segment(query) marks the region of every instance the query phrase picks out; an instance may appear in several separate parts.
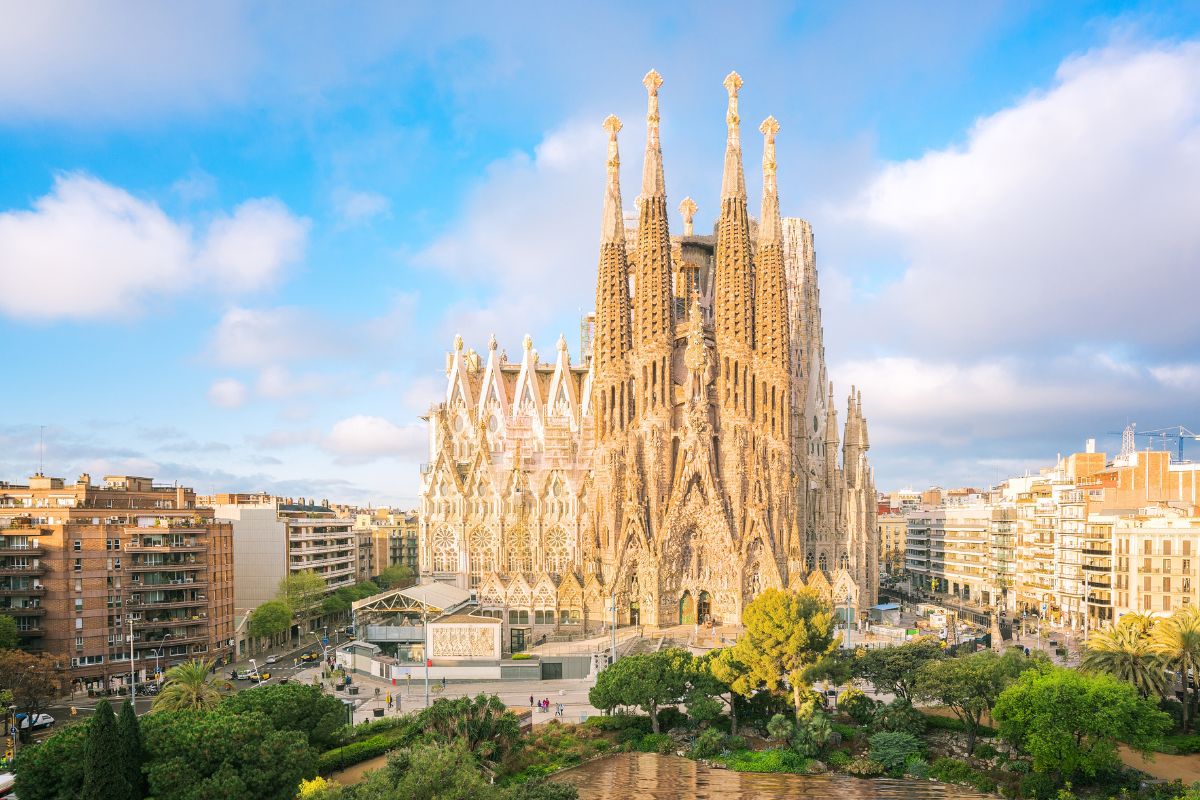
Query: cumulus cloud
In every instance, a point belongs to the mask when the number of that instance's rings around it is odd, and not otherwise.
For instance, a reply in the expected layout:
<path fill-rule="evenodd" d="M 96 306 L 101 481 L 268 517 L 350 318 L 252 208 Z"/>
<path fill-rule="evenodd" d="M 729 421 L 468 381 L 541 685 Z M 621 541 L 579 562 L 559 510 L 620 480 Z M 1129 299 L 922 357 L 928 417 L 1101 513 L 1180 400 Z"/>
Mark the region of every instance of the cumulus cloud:
<path fill-rule="evenodd" d="M 351 227 L 367 223 L 376 218 L 391 216 L 391 201 L 385 196 L 377 192 L 340 189 L 333 193 L 334 209 L 343 227 Z"/>
<path fill-rule="evenodd" d="M 1136 48 L 1114 47 L 1067 60 L 1059 68 L 1053 88 L 1031 94 L 1010 107 L 976 121 L 963 145 L 928 153 L 917 159 L 886 166 L 844 213 L 853 220 L 889 233 L 909 265 L 900 280 L 882 290 L 870 308 L 873 332 L 885 332 L 898 343 L 941 353 L 998 353 L 1111 341 L 1165 352 L 1200 341 L 1200 316 L 1182 313 L 1152 314 L 1157 299 L 1200 295 L 1200 225 L 1195 224 L 1200 188 L 1200 43 Z"/>
<path fill-rule="evenodd" d="M 246 402 L 248 391 L 244 384 L 235 379 L 229 378 L 216 380 L 208 389 L 208 399 L 214 405 L 224 408 L 234 408 L 242 406 Z"/>
<path fill-rule="evenodd" d="M 250 200 L 212 223 L 205 234 L 199 236 L 188 222 L 173 219 L 155 204 L 82 173 L 58 175 L 50 193 L 36 200 L 31 210 L 0 212 L 0 277 L 6 288 L 0 295 L 0 312 L 13 317 L 32 320 L 105 318 L 142 312 L 154 301 L 202 285 L 224 293 L 258 289 L 277 279 L 287 265 L 303 256 L 306 222 L 297 218 L 276 200 Z"/>
<path fill-rule="evenodd" d="M 363 415 L 356 415 L 341 420 L 334 424 L 323 442 L 324 448 L 335 455 L 341 463 L 357 463 L 383 457 L 406 457 L 415 461 L 424 453 L 428 443 L 428 434 L 424 425 L 398 426 L 380 417 Z"/>
<path fill-rule="evenodd" d="M 258 366 L 307 358 L 327 357 L 337 353 L 340 346 L 340 338 L 322 315 L 314 309 L 299 307 L 281 307 L 262 309 L 234 307 L 224 313 L 214 332 L 211 344 L 212 353 L 218 363 L 231 366 Z"/>

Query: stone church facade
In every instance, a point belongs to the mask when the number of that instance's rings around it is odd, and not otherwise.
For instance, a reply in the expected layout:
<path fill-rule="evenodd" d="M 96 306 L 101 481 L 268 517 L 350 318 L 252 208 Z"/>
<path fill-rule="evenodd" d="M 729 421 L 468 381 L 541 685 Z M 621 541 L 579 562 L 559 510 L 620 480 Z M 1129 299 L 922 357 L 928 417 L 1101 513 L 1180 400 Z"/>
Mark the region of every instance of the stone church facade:
<path fill-rule="evenodd" d="M 662 80 L 653 70 L 646 78 L 649 107 L 643 177 L 635 225 L 624 219 L 619 182 L 618 119 L 608 117 L 608 176 L 604 196 L 593 332 L 589 351 L 573 361 L 561 336 L 551 359 L 543 361 L 527 335 L 519 360 L 509 360 L 492 337 L 485 354 L 465 348 L 459 336 L 447 357 L 445 398 L 429 410 L 430 460 L 421 473 L 420 531 L 422 575 L 472 589 L 485 613 L 504 619 L 513 641 L 557 630 L 592 629 L 616 614 L 619 623 L 663 626 L 699 622 L 738 623 L 744 606 L 764 588 L 813 586 L 841 608 L 864 609 L 875 602 L 879 568 L 875 524 L 875 493 L 860 395 L 851 391 L 840 430 L 825 363 L 812 231 L 806 221 L 781 217 L 776 182 L 775 137 L 780 127 L 772 117 L 762 123 L 764 190 L 758 222 L 748 215 L 737 103 L 741 81 L 735 72 L 726 79 L 728 131 L 719 215 L 712 236 L 693 233 L 694 202 L 682 201 L 683 235 L 670 234 L 659 131 L 658 94 Z"/>

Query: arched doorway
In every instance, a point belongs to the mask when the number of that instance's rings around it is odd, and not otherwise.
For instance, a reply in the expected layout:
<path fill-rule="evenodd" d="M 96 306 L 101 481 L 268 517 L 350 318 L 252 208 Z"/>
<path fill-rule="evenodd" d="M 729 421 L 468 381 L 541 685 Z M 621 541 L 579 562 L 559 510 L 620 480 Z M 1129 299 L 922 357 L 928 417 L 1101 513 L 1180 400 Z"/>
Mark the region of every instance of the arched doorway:
<path fill-rule="evenodd" d="M 629 620 L 632 627 L 640 624 L 640 605 L 638 601 L 631 601 L 629 607 Z"/>
<path fill-rule="evenodd" d="M 685 591 L 679 602 L 679 618 L 680 624 L 685 625 L 695 624 L 697 621 L 697 612 L 696 603 L 689 591 Z"/>
<path fill-rule="evenodd" d="M 696 611 L 698 620 L 701 624 L 709 622 L 711 618 L 711 599 L 708 591 L 700 591 L 699 598 Z"/>

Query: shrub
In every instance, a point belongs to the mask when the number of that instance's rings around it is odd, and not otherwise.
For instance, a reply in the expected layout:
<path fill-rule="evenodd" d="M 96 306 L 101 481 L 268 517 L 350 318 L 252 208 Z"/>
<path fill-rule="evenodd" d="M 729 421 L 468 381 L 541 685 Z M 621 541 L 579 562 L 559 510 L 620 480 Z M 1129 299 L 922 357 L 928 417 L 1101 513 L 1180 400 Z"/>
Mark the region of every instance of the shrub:
<path fill-rule="evenodd" d="M 926 728 L 926 721 L 924 715 L 917 711 L 907 699 L 899 698 L 880 709 L 874 720 L 874 726 L 878 731 L 900 732 L 918 736 L 924 733 Z"/>
<path fill-rule="evenodd" d="M 840 735 L 843 741 L 853 741 L 862 731 L 856 726 L 843 723 L 831 722 L 831 727 L 833 731 Z"/>
<path fill-rule="evenodd" d="M 974 757 L 984 760 L 989 760 L 997 756 L 998 752 L 995 746 L 987 742 L 976 744 L 974 751 Z"/>
<path fill-rule="evenodd" d="M 862 778 L 869 778 L 876 777 L 883 774 L 885 770 L 884 766 L 880 763 L 864 757 L 853 758 L 843 769 L 846 773 Z"/>
<path fill-rule="evenodd" d="M 799 754 L 812 758 L 817 756 L 830 742 L 831 738 L 835 735 L 828 719 L 825 715 L 819 712 L 814 712 L 809 718 L 798 725 L 792 742 L 793 746 Z"/>
<path fill-rule="evenodd" d="M 966 729 L 964 723 L 959 718 L 932 714 L 921 714 L 928 729 L 949 731 L 961 733 L 965 733 Z M 978 730 L 978 737 L 994 737 L 997 733 L 995 729 L 987 726 L 981 725 Z"/>
<path fill-rule="evenodd" d="M 1159 750 L 1162 752 L 1172 754 L 1183 754 L 1200 753 L 1200 734 L 1193 734 L 1191 735 L 1175 735 L 1163 737 Z"/>
<path fill-rule="evenodd" d="M 870 724 L 882 703 L 868 697 L 860 690 L 851 688 L 843 692 L 838 698 L 837 703 L 838 709 L 849 716 L 857 725 L 865 725 Z"/>
<path fill-rule="evenodd" d="M 687 714 L 672 706 L 663 708 L 658 711 L 659 730 L 666 731 L 675 728 L 688 727 L 689 721 Z"/>
<path fill-rule="evenodd" d="M 712 758 L 720 754 L 726 747 L 726 735 L 717 729 L 709 728 L 700 733 L 694 742 L 690 752 L 691 758 Z"/>
<path fill-rule="evenodd" d="M 511 660 L 530 660 L 534 657 L 528 653 L 520 652 L 511 655 Z"/>
<path fill-rule="evenodd" d="M 1020 796 L 1032 800 L 1050 800 L 1057 795 L 1059 784 L 1055 777 L 1047 773 L 1040 773 L 1032 772 L 1022 777 L 1019 788 Z"/>
<path fill-rule="evenodd" d="M 843 769 L 852 759 L 850 755 L 844 751 L 840 750 L 834 750 L 828 754 L 826 761 L 829 766 L 834 769 Z"/>
<path fill-rule="evenodd" d="M 640 715 L 618 714 L 616 715 L 598 715 L 589 718 L 582 724 L 586 727 L 608 732 L 620 732 L 630 730 L 645 734 L 651 732 L 651 722 L 649 717 Z"/>
<path fill-rule="evenodd" d="M 672 752 L 674 748 L 673 743 L 669 735 L 662 733 L 651 733 L 643 736 L 636 742 L 635 748 L 641 752 L 667 754 Z"/>
<path fill-rule="evenodd" d="M 781 714 L 776 714 L 770 720 L 767 725 L 767 730 L 769 738 L 777 741 L 790 739 L 795 731 L 795 726 L 792 720 L 785 715 Z"/>
<path fill-rule="evenodd" d="M 792 751 L 783 749 L 773 749 L 761 751 L 741 751 L 734 754 L 725 759 L 726 765 L 731 769 L 742 772 L 771 773 L 787 773 L 804 774 L 807 770 L 809 760 Z"/>
<path fill-rule="evenodd" d="M 906 761 L 904 767 L 904 772 L 912 777 L 922 779 L 927 778 L 929 774 L 929 763 L 919 756 L 913 756 Z"/>
<path fill-rule="evenodd" d="M 995 792 L 997 783 L 986 774 L 974 769 L 967 763 L 961 760 L 952 758 L 939 758 L 929 766 L 929 777 L 943 782 L 965 784 L 972 786 L 980 791 L 987 793 Z"/>
<path fill-rule="evenodd" d="M 881 763 L 888 772 L 901 770 L 910 758 L 920 755 L 922 748 L 921 742 L 913 735 L 901 732 L 879 732 L 870 737 L 869 742 L 870 748 L 869 752 L 871 760 Z"/>

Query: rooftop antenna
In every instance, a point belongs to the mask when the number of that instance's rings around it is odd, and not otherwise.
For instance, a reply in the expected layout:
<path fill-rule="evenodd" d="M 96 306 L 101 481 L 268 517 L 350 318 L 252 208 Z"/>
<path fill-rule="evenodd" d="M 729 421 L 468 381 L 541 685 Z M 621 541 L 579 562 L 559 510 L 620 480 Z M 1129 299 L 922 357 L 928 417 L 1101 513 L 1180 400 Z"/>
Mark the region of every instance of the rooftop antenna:
<path fill-rule="evenodd" d="M 38 475 L 41 476 L 44 474 L 44 433 L 45 425 L 39 425 L 39 462 Z"/>

